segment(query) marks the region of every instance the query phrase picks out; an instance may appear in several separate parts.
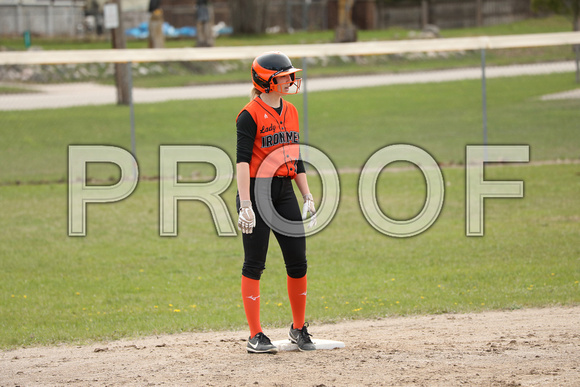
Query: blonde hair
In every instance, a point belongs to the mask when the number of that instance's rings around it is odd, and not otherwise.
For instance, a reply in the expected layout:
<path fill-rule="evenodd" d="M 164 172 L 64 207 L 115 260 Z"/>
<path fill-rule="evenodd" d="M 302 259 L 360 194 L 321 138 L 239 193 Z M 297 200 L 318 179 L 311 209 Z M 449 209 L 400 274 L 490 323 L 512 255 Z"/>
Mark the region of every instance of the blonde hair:
<path fill-rule="evenodd" d="M 251 100 L 252 100 L 256 97 L 262 94 L 262 92 L 255 87 L 253 87 L 250 94 Z"/>

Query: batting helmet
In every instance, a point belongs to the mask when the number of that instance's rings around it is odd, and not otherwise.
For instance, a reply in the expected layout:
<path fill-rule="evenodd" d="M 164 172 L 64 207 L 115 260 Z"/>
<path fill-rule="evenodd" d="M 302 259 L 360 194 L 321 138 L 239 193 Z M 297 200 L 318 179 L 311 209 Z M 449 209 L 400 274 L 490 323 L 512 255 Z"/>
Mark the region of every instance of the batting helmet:
<path fill-rule="evenodd" d="M 275 90 L 280 91 L 276 88 L 274 78 L 286 75 L 290 75 L 292 81 L 289 86 L 296 85 L 296 91 L 293 93 L 286 93 L 280 92 L 283 94 L 294 94 L 298 92 L 301 84 L 301 79 L 295 77 L 295 73 L 302 70 L 297 68 L 294 68 L 288 56 L 280 52 L 273 51 L 271 52 L 267 52 L 255 58 L 252 65 L 252 79 L 254 87 L 264 93 L 268 93 Z"/>

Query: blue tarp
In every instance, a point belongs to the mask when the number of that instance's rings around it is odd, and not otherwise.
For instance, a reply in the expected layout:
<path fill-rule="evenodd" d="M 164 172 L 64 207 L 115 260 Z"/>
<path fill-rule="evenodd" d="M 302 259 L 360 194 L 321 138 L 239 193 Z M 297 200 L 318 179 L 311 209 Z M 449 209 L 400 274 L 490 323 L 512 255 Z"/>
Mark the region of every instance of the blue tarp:
<path fill-rule="evenodd" d="M 175 28 L 165 21 L 162 28 L 164 36 L 169 37 L 196 37 L 196 27 L 187 26 L 179 28 Z M 132 37 L 138 39 L 145 39 L 149 37 L 149 33 L 148 22 L 143 22 L 137 27 L 125 30 L 127 36 Z M 224 26 L 217 31 L 219 35 L 226 34 L 230 34 L 233 32 L 231 27 Z"/>

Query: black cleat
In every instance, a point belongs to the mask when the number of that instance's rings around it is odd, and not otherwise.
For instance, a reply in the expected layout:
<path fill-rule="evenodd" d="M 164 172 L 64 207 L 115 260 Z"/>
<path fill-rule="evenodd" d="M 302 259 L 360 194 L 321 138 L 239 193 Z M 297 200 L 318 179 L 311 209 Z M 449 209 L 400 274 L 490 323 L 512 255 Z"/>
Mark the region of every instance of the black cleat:
<path fill-rule="evenodd" d="M 291 342 L 297 344 L 300 351 L 309 351 L 316 350 L 315 345 L 310 338 L 311 335 L 308 333 L 307 328 L 310 325 L 306 322 L 302 328 L 303 329 L 294 329 L 293 324 L 291 325 L 290 330 L 288 335 Z"/>
<path fill-rule="evenodd" d="M 248 353 L 277 353 L 278 350 L 277 347 L 272 344 L 270 340 L 266 335 L 259 331 L 254 337 L 250 337 L 247 343 L 247 349 Z"/>

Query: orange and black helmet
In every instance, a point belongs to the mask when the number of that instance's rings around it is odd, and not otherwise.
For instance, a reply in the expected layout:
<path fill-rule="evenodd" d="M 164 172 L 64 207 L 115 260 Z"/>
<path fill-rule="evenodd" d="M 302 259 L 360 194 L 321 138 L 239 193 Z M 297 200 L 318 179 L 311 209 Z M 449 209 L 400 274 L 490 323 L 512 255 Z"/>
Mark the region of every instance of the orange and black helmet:
<path fill-rule="evenodd" d="M 255 88 L 264 93 L 268 93 L 276 89 L 274 79 L 279 76 L 290 75 L 292 81 L 290 85 L 296 84 L 296 94 L 300 88 L 301 78 L 296 79 L 295 73 L 302 69 L 294 68 L 288 56 L 280 52 L 273 51 L 271 52 L 267 52 L 255 58 L 253 62 L 251 71 L 253 84 Z"/>

